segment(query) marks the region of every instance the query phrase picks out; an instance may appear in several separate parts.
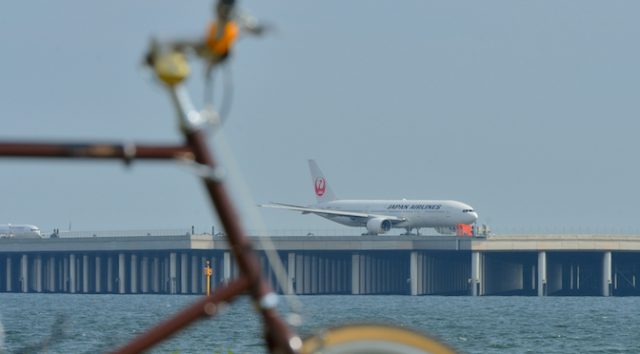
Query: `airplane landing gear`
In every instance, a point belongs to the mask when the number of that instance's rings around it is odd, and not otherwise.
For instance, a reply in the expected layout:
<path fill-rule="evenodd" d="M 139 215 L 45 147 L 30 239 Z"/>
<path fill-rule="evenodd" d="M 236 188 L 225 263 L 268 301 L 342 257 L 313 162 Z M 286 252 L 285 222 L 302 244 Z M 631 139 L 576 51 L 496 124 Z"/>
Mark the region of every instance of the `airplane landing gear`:
<path fill-rule="evenodd" d="M 410 232 L 414 229 L 412 228 L 406 228 L 406 232 L 401 234 L 402 235 L 413 235 L 420 236 L 420 228 L 414 228 L 416 229 L 416 233 L 414 234 Z"/>
<path fill-rule="evenodd" d="M 400 235 L 412 235 L 411 231 L 412 231 L 413 228 L 406 228 L 406 232 Z"/>

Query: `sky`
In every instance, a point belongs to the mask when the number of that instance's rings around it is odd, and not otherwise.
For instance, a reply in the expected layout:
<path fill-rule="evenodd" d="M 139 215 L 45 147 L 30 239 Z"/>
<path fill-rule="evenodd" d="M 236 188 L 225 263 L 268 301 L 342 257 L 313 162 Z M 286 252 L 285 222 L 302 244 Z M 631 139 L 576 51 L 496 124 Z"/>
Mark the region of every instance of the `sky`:
<path fill-rule="evenodd" d="M 339 197 L 353 199 L 453 199 L 471 204 L 496 233 L 572 232 L 591 233 L 637 233 L 640 166 L 637 160 L 640 104 L 639 2 L 632 1 L 335 1 L 240 1 L 238 5 L 274 29 L 262 38 L 243 37 L 234 50 L 230 69 L 234 88 L 233 108 L 222 132 L 209 135 L 217 156 L 225 163 L 239 212 L 250 231 L 261 226 L 274 230 L 350 230 L 319 217 L 280 210 L 256 209 L 256 203 L 279 202 L 310 205 L 315 202 L 306 159 L 315 158 Z M 168 96 L 140 64 L 149 39 L 200 38 L 213 15 L 211 1 L 123 0 L 89 2 L 76 0 L 0 2 L 0 140 L 31 139 L 95 141 L 181 142 Z M 168 162 L 138 162 L 127 168 L 121 162 L 94 162 L 0 159 L 0 223 L 30 223 L 45 229 L 106 230 L 188 228 L 193 224 L 198 232 L 219 226 L 200 182 L 188 167 Z M 202 100 L 202 71 L 196 61 L 188 85 L 198 105 Z"/>

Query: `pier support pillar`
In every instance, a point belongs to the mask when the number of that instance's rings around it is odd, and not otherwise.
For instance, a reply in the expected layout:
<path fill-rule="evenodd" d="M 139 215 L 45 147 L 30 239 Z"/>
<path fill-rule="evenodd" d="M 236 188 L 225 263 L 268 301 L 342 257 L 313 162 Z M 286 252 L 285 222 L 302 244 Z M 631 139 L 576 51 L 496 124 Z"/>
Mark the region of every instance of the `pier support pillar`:
<path fill-rule="evenodd" d="M 201 272 L 204 272 L 204 265 L 203 263 L 203 267 L 200 267 L 198 262 L 198 258 L 196 255 L 192 255 L 191 258 L 191 292 L 192 294 L 196 294 L 200 293 L 198 286 L 199 281 Z"/>
<path fill-rule="evenodd" d="M 210 291 L 213 293 L 217 287 L 222 285 L 224 281 L 224 274 L 223 255 L 216 254 L 215 256 L 211 254 L 207 254 L 206 256 L 201 256 L 198 261 L 199 273 L 199 285 L 198 289 L 200 294 L 206 294 L 207 289 L 206 278 L 206 273 L 204 269 L 208 261 L 212 269 L 212 273 L 209 286 L 210 286 Z"/>
<path fill-rule="evenodd" d="M 157 294 L 160 290 L 160 265 L 159 258 L 158 256 L 154 256 L 152 264 L 151 280 L 152 284 L 152 291 Z"/>
<path fill-rule="evenodd" d="M 148 256 L 143 256 L 141 262 L 141 292 L 145 294 L 149 292 L 149 260 Z"/>
<path fill-rule="evenodd" d="M 319 259 L 320 262 L 321 276 L 319 280 L 319 292 L 324 294 L 329 293 L 331 282 L 330 263 L 330 259 L 323 257 Z"/>
<path fill-rule="evenodd" d="M 82 272 L 83 276 L 82 285 L 82 289 L 83 293 L 88 293 L 89 291 L 89 259 L 88 255 L 83 255 L 82 262 Z"/>
<path fill-rule="evenodd" d="M 367 255 L 361 255 L 361 281 L 360 294 L 372 294 L 372 287 L 371 289 L 372 282 L 372 274 L 371 263 L 373 256 L 369 254 Z"/>
<path fill-rule="evenodd" d="M 225 284 L 229 282 L 230 281 L 232 272 L 231 271 L 231 254 L 228 252 L 224 252 L 223 257 L 223 281 Z"/>
<path fill-rule="evenodd" d="M 314 295 L 318 293 L 319 268 L 318 267 L 318 257 L 314 255 L 310 257 L 310 275 L 311 279 L 310 288 L 310 293 Z"/>
<path fill-rule="evenodd" d="M 42 265 L 42 256 L 38 254 L 35 258 L 34 263 L 34 275 L 35 279 L 34 290 L 39 293 L 43 292 L 42 291 L 43 278 Z"/>
<path fill-rule="evenodd" d="M 287 256 L 288 257 L 287 262 L 287 278 L 286 289 L 283 289 L 285 294 L 289 294 L 290 295 L 296 293 L 293 285 L 296 272 L 295 273 L 296 260 L 296 256 L 294 252 L 289 252 Z"/>
<path fill-rule="evenodd" d="M 135 254 L 131 254 L 130 274 L 130 293 L 134 294 L 138 292 L 138 264 L 137 255 Z"/>
<path fill-rule="evenodd" d="M 546 252 L 544 251 L 538 252 L 538 296 L 547 296 L 547 267 Z"/>
<path fill-rule="evenodd" d="M 332 257 L 329 261 L 329 275 L 331 280 L 330 282 L 329 289 L 329 293 L 332 294 L 336 294 L 338 291 L 338 287 L 339 271 L 337 266 L 338 264 L 338 260 L 333 258 Z"/>
<path fill-rule="evenodd" d="M 182 253 L 181 255 L 180 276 L 180 291 L 183 295 L 188 293 L 188 254 L 186 253 Z"/>
<path fill-rule="evenodd" d="M 6 290 L 7 292 L 11 292 L 13 291 L 12 282 L 13 277 L 12 266 L 12 260 L 10 255 L 6 259 Z"/>
<path fill-rule="evenodd" d="M 216 286 L 216 279 L 221 279 L 223 275 L 217 276 L 217 274 L 221 272 L 222 266 L 217 264 L 214 257 L 209 256 L 193 256 L 192 262 L 195 262 L 196 267 L 193 274 L 194 274 L 195 289 L 194 292 L 196 294 L 206 294 L 206 276 L 205 267 L 208 260 L 212 271 L 210 282 L 211 292 Z"/>
<path fill-rule="evenodd" d="M 483 272 L 481 260 L 482 256 L 481 252 L 472 252 L 471 267 L 471 279 L 470 283 L 471 287 L 471 292 L 472 296 L 479 296 L 483 295 L 482 292 L 482 284 L 483 280 L 482 277 Z"/>
<path fill-rule="evenodd" d="M 102 261 L 100 256 L 96 256 L 94 260 L 95 264 L 95 269 L 94 267 L 95 273 L 94 284 L 95 284 L 94 288 L 94 292 L 99 294 L 102 293 Z"/>
<path fill-rule="evenodd" d="M 177 292 L 177 253 L 173 252 L 171 252 L 169 256 L 169 274 L 170 286 L 169 290 L 170 294 L 176 294 Z"/>
<path fill-rule="evenodd" d="M 410 254 L 410 295 L 414 296 L 418 295 L 418 280 L 419 282 L 418 275 L 418 252 L 413 250 Z"/>
<path fill-rule="evenodd" d="M 296 254 L 295 258 L 296 260 L 295 271 L 295 275 L 293 285 L 293 290 L 295 294 L 303 294 L 303 289 L 304 271 L 304 254 Z"/>
<path fill-rule="evenodd" d="M 114 257 L 110 256 L 107 259 L 107 280 L 106 278 L 107 286 L 107 292 L 112 294 L 113 290 L 113 285 L 114 281 L 113 272 L 113 258 Z"/>
<path fill-rule="evenodd" d="M 76 276 L 76 270 L 77 266 L 76 257 L 74 254 L 70 254 L 69 257 L 69 293 L 75 293 L 77 289 L 76 284 L 77 279 Z"/>
<path fill-rule="evenodd" d="M 62 264 L 62 291 L 65 292 L 70 292 L 70 281 L 69 274 L 70 276 L 69 263 L 69 258 L 67 257 L 63 257 Z"/>
<path fill-rule="evenodd" d="M 124 253 L 120 253 L 118 259 L 119 257 L 118 264 L 118 292 L 123 295 L 126 291 L 126 270 L 125 268 L 126 264 L 125 255 Z"/>
<path fill-rule="evenodd" d="M 20 291 L 24 293 L 28 292 L 28 279 L 29 281 L 28 272 L 28 255 L 24 254 L 21 256 L 21 260 L 20 264 L 21 268 L 20 275 Z"/>
<path fill-rule="evenodd" d="M 351 268 L 352 272 L 351 291 L 352 295 L 357 295 L 361 293 L 360 284 L 360 254 L 352 254 L 352 266 Z"/>
<path fill-rule="evenodd" d="M 606 251 L 603 255 L 603 263 L 602 292 L 602 296 L 609 296 L 613 294 L 611 294 L 612 280 L 612 255 L 611 251 Z"/>
<path fill-rule="evenodd" d="M 303 277 L 301 278 L 302 288 L 302 293 L 305 294 L 310 294 L 311 290 L 311 255 L 309 254 L 304 254 L 303 257 Z"/>
<path fill-rule="evenodd" d="M 47 271 L 48 269 L 47 280 L 47 291 L 50 292 L 55 292 L 56 290 L 56 260 L 54 256 L 50 256 L 49 255 Z"/>

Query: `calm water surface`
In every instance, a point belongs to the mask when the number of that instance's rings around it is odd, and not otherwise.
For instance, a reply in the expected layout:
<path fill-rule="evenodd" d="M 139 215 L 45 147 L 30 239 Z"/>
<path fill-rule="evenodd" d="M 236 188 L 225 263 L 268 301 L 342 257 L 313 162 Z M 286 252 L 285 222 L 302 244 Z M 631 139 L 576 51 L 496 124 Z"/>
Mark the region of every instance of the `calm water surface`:
<path fill-rule="evenodd" d="M 462 297 L 356 296 L 305 296 L 300 298 L 304 305 L 304 323 L 298 332 L 306 336 L 319 328 L 341 324 L 367 322 L 390 323 L 423 331 L 441 339 L 463 353 L 640 353 L 640 298 L 562 297 Z M 47 353 L 93 353 L 111 350 L 167 315 L 174 313 L 197 298 L 193 296 L 137 295 L 6 294 L 0 294 L 0 321 L 4 329 L 0 333 L 1 353 L 33 352 L 33 345 L 46 338 L 54 331 L 54 342 L 47 347 Z M 154 353 L 251 353 L 263 353 L 260 327 L 248 301 L 244 299 L 229 307 L 221 316 L 213 320 L 202 321 L 154 349 Z M 287 310 L 283 303 L 282 312 Z"/>

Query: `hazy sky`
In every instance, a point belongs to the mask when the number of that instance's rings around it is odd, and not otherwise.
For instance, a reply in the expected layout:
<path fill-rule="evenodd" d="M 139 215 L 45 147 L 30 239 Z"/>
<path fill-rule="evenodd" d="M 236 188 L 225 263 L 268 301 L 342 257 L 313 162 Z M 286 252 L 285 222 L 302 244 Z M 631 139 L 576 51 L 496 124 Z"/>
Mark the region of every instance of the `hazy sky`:
<path fill-rule="evenodd" d="M 232 113 L 224 129 L 226 138 L 253 199 L 243 205 L 274 201 L 304 204 L 315 202 L 306 160 L 315 157 L 340 198 L 452 199 L 467 202 L 479 211 L 480 219 L 498 231 L 539 231 L 626 232 L 640 230 L 638 219 L 639 179 L 640 46 L 640 3 L 635 1 L 328 1 L 240 1 L 241 7 L 277 28 L 266 38 L 243 38 L 236 48 L 232 65 L 235 90 Z M 168 142 L 181 141 L 167 95 L 139 65 L 150 36 L 165 38 L 201 36 L 212 13 L 211 1 L 54 1 L 0 2 L 0 139 L 32 138 Z M 23 161 L 0 159 L 0 223 L 33 223 L 48 231 L 56 227 L 83 230 L 181 228 L 192 226 L 204 231 L 215 223 L 201 184 L 187 168 L 169 163 L 135 163 L 130 169 L 117 162 Z M 318 217 L 277 210 L 259 210 L 268 229 L 339 229 L 343 227 Z M 202 97 L 199 65 L 189 83 L 198 101 Z"/>

